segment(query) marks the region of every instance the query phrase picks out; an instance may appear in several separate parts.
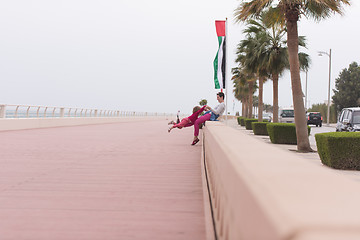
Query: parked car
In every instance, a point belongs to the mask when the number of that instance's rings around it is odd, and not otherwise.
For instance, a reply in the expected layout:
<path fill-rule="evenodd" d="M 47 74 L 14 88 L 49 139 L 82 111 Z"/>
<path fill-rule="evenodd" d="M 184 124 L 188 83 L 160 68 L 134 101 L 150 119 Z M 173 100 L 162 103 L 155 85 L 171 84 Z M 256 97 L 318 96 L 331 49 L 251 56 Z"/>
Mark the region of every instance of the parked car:
<path fill-rule="evenodd" d="M 294 109 L 292 108 L 283 108 L 279 110 L 279 123 L 293 123 L 295 122 L 294 117 Z"/>
<path fill-rule="evenodd" d="M 267 120 L 269 122 L 273 121 L 272 120 L 272 114 L 271 113 L 263 112 L 262 116 L 263 118 L 263 120 Z M 254 117 L 255 118 L 257 119 L 258 118 L 258 114 L 255 114 Z"/>
<path fill-rule="evenodd" d="M 272 114 L 270 113 L 263 113 L 263 120 L 267 120 L 268 122 L 272 122 Z"/>
<path fill-rule="evenodd" d="M 339 115 L 336 127 L 336 131 L 339 132 L 346 131 L 351 132 L 360 131 L 360 107 L 353 107 L 349 108 L 344 108 Z"/>
<path fill-rule="evenodd" d="M 311 125 L 316 125 L 317 128 L 318 126 L 322 127 L 322 123 L 323 119 L 320 112 L 309 112 L 306 114 L 307 118 L 307 125 L 313 124 Z"/>

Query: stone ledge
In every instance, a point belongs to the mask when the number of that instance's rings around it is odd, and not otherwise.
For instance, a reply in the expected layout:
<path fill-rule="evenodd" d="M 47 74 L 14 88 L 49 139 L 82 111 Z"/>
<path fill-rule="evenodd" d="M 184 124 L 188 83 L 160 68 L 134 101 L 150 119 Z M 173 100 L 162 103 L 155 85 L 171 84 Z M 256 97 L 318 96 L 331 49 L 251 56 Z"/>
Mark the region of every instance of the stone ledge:
<path fill-rule="evenodd" d="M 273 240 L 299 240 L 360 239 L 360 200 L 359 183 L 322 165 L 317 165 L 294 153 L 285 151 L 242 132 L 226 126 L 220 122 L 208 122 L 203 130 L 204 134 L 205 156 L 210 184 L 210 188 L 217 229 L 218 239 Z"/>

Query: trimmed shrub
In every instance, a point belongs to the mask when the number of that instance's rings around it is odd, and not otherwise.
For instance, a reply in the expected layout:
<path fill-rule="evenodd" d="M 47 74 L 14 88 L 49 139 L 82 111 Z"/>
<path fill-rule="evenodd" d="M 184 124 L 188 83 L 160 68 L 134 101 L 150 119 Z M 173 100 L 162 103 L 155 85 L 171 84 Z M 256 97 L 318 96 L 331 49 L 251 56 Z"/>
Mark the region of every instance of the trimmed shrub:
<path fill-rule="evenodd" d="M 241 124 L 241 119 L 244 119 L 244 117 L 237 117 L 237 121 L 240 126 Z"/>
<path fill-rule="evenodd" d="M 296 128 L 294 123 L 269 123 L 266 125 L 267 129 L 271 142 L 277 144 L 292 144 L 297 145 Z M 308 125 L 308 133 L 309 135 L 311 129 Z"/>
<path fill-rule="evenodd" d="M 255 135 L 264 135 L 268 136 L 267 127 L 265 126 L 269 123 L 267 122 L 252 122 L 251 125 L 252 123 L 252 128 Z"/>
<path fill-rule="evenodd" d="M 360 170 L 360 132 L 330 132 L 328 133 L 319 133 L 315 135 L 318 153 L 323 164 L 336 169 Z"/>
<path fill-rule="evenodd" d="M 243 117 L 240 119 L 240 124 L 241 126 L 245 126 L 245 119 L 247 118 Z"/>
<path fill-rule="evenodd" d="M 259 120 L 257 119 L 252 118 L 250 119 L 245 119 L 245 124 L 246 130 L 252 130 L 252 125 L 251 124 L 252 122 L 256 122 Z"/>

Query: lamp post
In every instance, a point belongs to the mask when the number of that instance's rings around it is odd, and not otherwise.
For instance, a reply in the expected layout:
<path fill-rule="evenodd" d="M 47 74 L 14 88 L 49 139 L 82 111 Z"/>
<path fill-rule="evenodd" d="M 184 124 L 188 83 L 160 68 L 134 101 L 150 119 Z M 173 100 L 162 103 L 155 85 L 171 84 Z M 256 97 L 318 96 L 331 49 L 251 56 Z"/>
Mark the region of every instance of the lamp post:
<path fill-rule="evenodd" d="M 327 108 L 328 106 L 327 113 L 327 126 L 329 126 L 330 110 L 330 89 L 331 73 L 331 50 L 330 48 L 329 53 L 327 52 L 320 51 L 318 52 L 319 56 L 323 56 L 323 54 L 328 56 L 329 58 L 329 78 L 328 95 L 328 104 Z"/>
<path fill-rule="evenodd" d="M 308 76 L 308 72 L 306 69 L 306 77 L 305 92 L 305 111 L 307 111 L 307 95 L 308 97 L 307 90 Z"/>

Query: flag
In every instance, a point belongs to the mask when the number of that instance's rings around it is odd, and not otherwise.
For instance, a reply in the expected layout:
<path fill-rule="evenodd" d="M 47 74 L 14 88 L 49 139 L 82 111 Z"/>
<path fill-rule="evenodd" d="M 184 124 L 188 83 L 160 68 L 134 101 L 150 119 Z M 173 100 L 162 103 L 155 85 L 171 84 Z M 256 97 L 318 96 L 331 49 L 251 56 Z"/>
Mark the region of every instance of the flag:
<path fill-rule="evenodd" d="M 213 63 L 214 67 L 214 77 L 215 89 L 225 89 L 225 83 L 226 61 L 226 21 L 222 20 L 216 20 L 215 23 L 217 35 L 218 36 L 219 48 Z"/>

